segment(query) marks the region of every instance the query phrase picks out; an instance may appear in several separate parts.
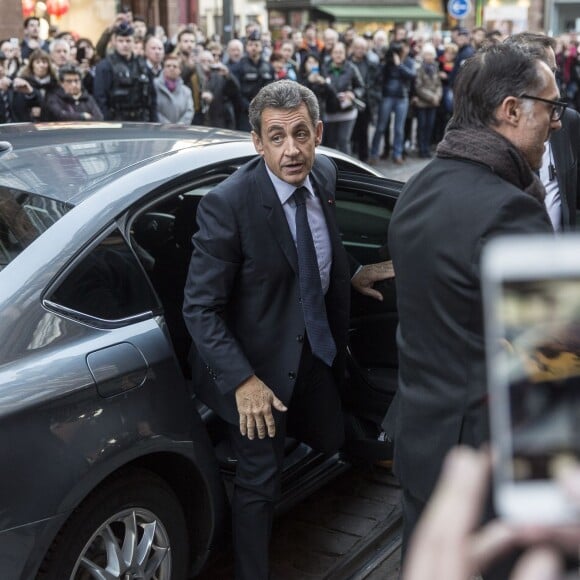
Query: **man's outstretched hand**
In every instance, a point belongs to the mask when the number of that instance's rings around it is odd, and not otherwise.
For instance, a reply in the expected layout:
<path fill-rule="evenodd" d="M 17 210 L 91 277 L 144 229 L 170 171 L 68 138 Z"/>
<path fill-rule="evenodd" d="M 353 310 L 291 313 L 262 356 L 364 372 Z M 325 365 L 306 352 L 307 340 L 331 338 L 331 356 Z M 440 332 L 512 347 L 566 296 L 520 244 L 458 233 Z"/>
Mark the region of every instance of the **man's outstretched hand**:
<path fill-rule="evenodd" d="M 351 283 L 358 292 L 369 297 L 382 301 L 383 297 L 381 293 L 372 287 L 376 282 L 395 277 L 392 261 L 384 261 L 379 263 L 371 264 L 363 266 L 352 278 Z"/>
<path fill-rule="evenodd" d="M 240 419 L 240 432 L 243 436 L 247 436 L 250 440 L 254 439 L 256 432 L 260 439 L 266 438 L 266 434 L 270 437 L 274 437 L 276 432 L 275 420 L 272 413 L 272 407 L 281 412 L 287 411 L 286 407 L 263 382 L 254 375 L 248 379 L 237 388 L 235 394 L 237 407 Z"/>

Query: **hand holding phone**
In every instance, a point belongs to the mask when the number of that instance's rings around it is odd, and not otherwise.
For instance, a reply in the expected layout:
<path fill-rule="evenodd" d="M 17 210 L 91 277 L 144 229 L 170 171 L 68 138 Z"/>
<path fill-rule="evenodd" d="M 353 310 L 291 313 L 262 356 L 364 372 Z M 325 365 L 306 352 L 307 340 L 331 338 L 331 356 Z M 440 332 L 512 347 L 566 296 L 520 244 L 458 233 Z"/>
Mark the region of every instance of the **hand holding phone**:
<path fill-rule="evenodd" d="M 559 472 L 580 460 L 580 259 L 580 236 L 560 237 L 527 235 L 493 240 L 485 248 L 482 259 L 482 284 L 483 288 L 492 445 L 494 452 L 494 494 L 498 513 L 515 522 L 543 524 L 552 524 L 580 521 L 580 507 L 569 499 L 556 482 Z"/>

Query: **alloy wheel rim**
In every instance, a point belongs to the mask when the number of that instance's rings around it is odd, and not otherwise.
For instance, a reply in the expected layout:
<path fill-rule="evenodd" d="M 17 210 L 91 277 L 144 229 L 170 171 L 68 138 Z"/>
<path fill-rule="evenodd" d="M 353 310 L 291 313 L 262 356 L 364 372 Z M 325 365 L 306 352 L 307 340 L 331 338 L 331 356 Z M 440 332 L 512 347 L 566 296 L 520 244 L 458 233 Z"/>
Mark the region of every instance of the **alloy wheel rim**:
<path fill-rule="evenodd" d="M 171 580 L 171 549 L 169 536 L 162 523 L 153 512 L 143 508 L 131 508 L 117 513 L 108 519 L 95 531 L 82 550 L 75 564 L 70 580 Z"/>

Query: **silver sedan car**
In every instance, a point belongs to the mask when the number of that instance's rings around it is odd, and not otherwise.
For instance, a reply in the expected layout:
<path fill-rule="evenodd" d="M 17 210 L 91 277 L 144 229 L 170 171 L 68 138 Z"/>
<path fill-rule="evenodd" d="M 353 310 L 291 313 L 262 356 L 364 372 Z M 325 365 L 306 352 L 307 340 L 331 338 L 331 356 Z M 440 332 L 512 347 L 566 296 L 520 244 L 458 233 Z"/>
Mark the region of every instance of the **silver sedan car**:
<path fill-rule="evenodd" d="M 96 123 L 92 124 L 10 125 L 0 127 L 0 433 L 0 455 L 4 467 L 0 483 L 0 579 L 5 580 L 131 579 L 184 580 L 200 571 L 227 524 L 228 494 L 235 469 L 222 422 L 193 395 L 187 359 L 190 341 L 180 314 L 197 204 L 204 194 L 255 154 L 249 135 L 208 128 Z M 396 388 L 397 359 L 394 339 L 397 319 L 393 284 L 383 285 L 384 303 L 353 296 L 346 405 L 351 415 L 352 453 L 372 458 L 379 425 Z M 345 155 L 326 149 L 339 168 L 337 213 L 345 247 L 363 264 L 388 258 L 386 242 L 389 218 L 401 186 Z M 288 440 L 281 511 L 350 466 L 345 454 L 323 457 L 298 441 Z"/>

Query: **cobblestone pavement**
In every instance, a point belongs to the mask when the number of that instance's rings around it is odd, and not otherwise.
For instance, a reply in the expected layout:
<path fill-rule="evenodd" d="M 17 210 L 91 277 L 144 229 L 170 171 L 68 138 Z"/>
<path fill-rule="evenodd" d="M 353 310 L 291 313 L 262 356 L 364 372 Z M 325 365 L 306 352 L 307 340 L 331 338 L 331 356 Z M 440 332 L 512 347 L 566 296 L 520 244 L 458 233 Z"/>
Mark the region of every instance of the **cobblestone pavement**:
<path fill-rule="evenodd" d="M 361 580 L 365 579 L 398 580 L 401 511 L 399 503 L 400 490 L 396 481 L 389 471 L 379 468 L 368 470 L 353 468 L 306 499 L 289 512 L 275 521 L 271 551 L 272 580 Z M 225 580 L 233 578 L 232 553 L 225 552 L 200 576 L 199 580 Z"/>

